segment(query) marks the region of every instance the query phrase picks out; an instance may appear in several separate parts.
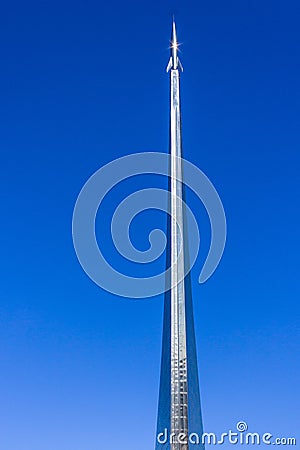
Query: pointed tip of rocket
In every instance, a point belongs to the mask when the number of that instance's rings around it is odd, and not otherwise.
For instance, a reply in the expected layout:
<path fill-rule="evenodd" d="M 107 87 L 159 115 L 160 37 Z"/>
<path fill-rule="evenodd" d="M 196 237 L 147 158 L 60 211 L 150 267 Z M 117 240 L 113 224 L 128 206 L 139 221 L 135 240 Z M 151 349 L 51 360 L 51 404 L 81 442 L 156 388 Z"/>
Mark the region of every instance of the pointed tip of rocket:
<path fill-rule="evenodd" d="M 176 25 L 175 18 L 173 14 L 172 30 L 172 45 L 177 45 L 177 40 Z"/>
<path fill-rule="evenodd" d="M 175 18 L 173 14 L 172 28 L 171 47 L 170 46 L 171 52 L 171 54 L 170 59 L 167 68 L 167 72 L 171 69 L 175 69 L 175 71 L 179 67 L 182 72 L 183 68 L 181 63 L 178 57 L 178 49 L 179 45 L 177 39 L 176 27 Z"/>

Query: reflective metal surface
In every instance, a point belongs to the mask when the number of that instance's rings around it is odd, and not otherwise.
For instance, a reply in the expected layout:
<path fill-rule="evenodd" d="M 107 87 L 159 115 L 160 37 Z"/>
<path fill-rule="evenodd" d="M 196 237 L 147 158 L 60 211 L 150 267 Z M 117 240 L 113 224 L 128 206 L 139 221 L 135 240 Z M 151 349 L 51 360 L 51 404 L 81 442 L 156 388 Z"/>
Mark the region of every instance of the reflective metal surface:
<path fill-rule="evenodd" d="M 171 193 L 170 216 L 168 227 L 167 265 L 171 265 L 171 284 L 173 288 L 165 294 L 164 321 L 160 387 L 157 430 L 157 435 L 168 429 L 168 439 L 164 442 L 156 442 L 156 450 L 190 450 L 191 448 L 204 449 L 203 444 L 189 446 L 189 435 L 196 432 L 200 437 L 203 431 L 201 414 L 194 324 L 190 277 L 189 273 L 181 282 L 177 283 L 177 279 L 182 279 L 185 265 L 188 260 L 188 238 L 185 227 L 185 214 L 182 203 L 185 196 L 181 163 L 178 157 L 182 157 L 181 120 L 180 103 L 180 78 L 179 71 L 184 70 L 178 57 L 178 46 L 175 23 L 173 22 L 171 49 L 171 56 L 167 68 L 170 73 L 170 148 L 171 160 L 169 188 Z"/>

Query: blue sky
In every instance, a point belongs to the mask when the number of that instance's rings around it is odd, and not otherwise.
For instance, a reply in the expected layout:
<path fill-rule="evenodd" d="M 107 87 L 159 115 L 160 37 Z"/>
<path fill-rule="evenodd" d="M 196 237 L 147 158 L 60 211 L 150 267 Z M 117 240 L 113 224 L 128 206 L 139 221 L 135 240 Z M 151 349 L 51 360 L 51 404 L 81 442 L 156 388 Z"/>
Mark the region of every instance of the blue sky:
<path fill-rule="evenodd" d="M 203 245 L 192 273 L 204 423 L 206 430 L 222 432 L 235 427 L 236 421 L 245 420 L 252 431 L 269 432 L 277 436 L 299 436 L 299 196 L 300 4 L 295 1 L 207 1 L 125 2 L 65 1 L 11 2 L 1 6 L 1 97 L 1 229 L 0 380 L 0 450 L 150 450 L 154 447 L 162 323 L 162 297 L 136 301 L 119 298 L 100 290 L 82 271 L 72 247 L 71 224 L 73 207 L 83 183 L 103 164 L 132 152 L 168 150 L 168 78 L 166 72 L 172 13 L 176 14 L 183 66 L 182 89 L 184 155 L 208 175 L 222 198 L 228 221 L 228 241 L 222 262 L 213 277 L 203 286 L 196 282 L 209 244 L 209 224 L 200 202 L 189 193 L 188 200 L 203 230 Z M 162 185 L 162 180 L 150 179 L 132 181 L 115 191 L 103 206 L 102 217 L 109 224 L 111 213 L 124 194 L 144 185 Z M 148 230 L 165 224 L 164 216 L 153 213 L 137 220 L 133 233 L 137 247 L 147 248 Z M 101 237 L 105 252 L 124 270 L 107 237 Z"/>

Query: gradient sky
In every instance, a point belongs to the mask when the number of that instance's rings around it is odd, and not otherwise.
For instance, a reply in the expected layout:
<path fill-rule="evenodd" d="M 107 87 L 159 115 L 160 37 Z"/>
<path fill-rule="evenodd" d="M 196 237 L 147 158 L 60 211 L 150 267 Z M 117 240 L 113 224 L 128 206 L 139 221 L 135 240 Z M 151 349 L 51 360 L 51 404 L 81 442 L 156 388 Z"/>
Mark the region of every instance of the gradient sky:
<path fill-rule="evenodd" d="M 222 198 L 228 221 L 228 241 L 221 264 L 211 279 L 202 286 L 196 282 L 209 245 L 209 222 L 199 201 L 190 194 L 188 200 L 202 229 L 203 245 L 192 273 L 203 412 L 205 429 L 219 433 L 234 428 L 238 420 L 246 420 L 250 431 L 269 432 L 279 437 L 299 436 L 299 312 L 299 229 L 300 5 L 298 1 L 157 1 L 35 1 L 19 2 L 13 0 L 2 5 L 0 22 L 1 60 L 0 82 L 1 98 L 1 224 L 0 349 L 0 450 L 149 450 L 154 448 L 162 326 L 162 297 L 136 301 L 119 298 L 101 290 L 83 273 L 72 246 L 71 227 L 72 212 L 79 190 L 90 175 L 107 162 L 135 151 L 168 151 L 168 77 L 165 72 L 173 11 L 176 15 L 184 69 L 182 80 L 183 135 L 185 156 L 209 176 Z M 103 206 L 100 218 L 109 225 L 111 213 L 127 192 L 162 181 L 152 178 L 132 180 L 115 190 Z M 153 212 L 137 219 L 132 228 L 133 239 L 140 249 L 147 248 L 149 230 L 166 224 L 164 215 Z M 105 253 L 124 271 L 133 269 L 119 261 L 108 238 L 99 233 Z M 155 268 L 164 267 L 161 259 Z"/>

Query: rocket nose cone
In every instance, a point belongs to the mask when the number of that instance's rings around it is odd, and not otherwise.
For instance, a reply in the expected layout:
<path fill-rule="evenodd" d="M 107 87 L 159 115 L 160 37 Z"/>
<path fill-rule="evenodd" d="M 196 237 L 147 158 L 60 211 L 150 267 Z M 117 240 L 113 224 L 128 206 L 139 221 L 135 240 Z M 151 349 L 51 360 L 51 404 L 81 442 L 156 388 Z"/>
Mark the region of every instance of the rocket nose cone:
<path fill-rule="evenodd" d="M 176 24 L 173 18 L 172 33 L 172 40 L 173 44 L 177 43 L 176 28 Z"/>

